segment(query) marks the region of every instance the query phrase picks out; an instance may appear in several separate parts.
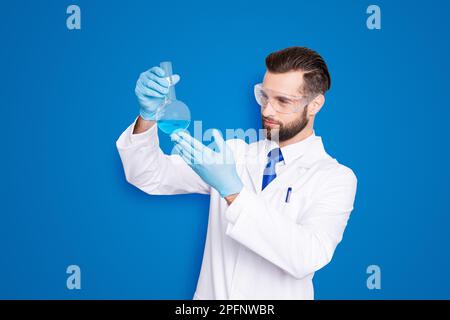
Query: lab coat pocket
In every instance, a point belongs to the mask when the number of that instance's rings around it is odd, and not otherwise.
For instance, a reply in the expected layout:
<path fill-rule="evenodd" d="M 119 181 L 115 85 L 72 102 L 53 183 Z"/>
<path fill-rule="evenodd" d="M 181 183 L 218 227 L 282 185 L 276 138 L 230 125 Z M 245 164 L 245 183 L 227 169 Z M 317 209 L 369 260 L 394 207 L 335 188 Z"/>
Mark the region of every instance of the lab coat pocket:
<path fill-rule="evenodd" d="M 300 218 L 304 209 L 306 202 L 306 197 L 295 188 L 291 188 L 290 191 L 286 190 L 283 196 L 282 214 L 287 217 L 291 219 L 292 221 L 297 222 Z"/>

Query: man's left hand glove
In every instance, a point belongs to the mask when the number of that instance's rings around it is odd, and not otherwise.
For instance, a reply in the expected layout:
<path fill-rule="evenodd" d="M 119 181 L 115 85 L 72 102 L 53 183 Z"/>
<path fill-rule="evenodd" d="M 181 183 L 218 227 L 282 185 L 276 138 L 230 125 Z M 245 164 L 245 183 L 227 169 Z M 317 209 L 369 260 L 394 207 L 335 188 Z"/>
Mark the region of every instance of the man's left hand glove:
<path fill-rule="evenodd" d="M 226 144 L 218 130 L 214 129 L 212 133 L 219 152 L 214 151 L 200 142 L 184 131 L 180 131 L 176 132 L 171 135 L 172 140 L 175 141 L 175 149 L 188 165 L 207 183 L 218 191 L 222 197 L 240 193 L 243 187 L 243 184 L 238 175 L 236 169 L 235 159 L 232 150 Z"/>

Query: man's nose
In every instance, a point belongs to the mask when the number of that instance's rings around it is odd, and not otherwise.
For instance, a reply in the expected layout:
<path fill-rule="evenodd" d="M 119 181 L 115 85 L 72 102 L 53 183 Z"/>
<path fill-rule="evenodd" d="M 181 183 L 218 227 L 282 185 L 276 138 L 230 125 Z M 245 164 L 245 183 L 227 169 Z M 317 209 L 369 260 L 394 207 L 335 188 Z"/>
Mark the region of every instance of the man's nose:
<path fill-rule="evenodd" d="M 269 100 L 266 105 L 263 107 L 261 112 L 264 117 L 276 116 L 276 111 L 272 106 Z"/>

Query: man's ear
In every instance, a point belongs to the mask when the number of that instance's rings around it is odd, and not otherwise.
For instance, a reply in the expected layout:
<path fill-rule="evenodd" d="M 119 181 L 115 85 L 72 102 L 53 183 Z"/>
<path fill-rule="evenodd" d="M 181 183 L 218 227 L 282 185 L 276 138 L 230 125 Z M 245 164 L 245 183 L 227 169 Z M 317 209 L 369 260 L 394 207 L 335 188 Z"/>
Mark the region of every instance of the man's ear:
<path fill-rule="evenodd" d="M 308 108 L 308 114 L 310 117 L 314 117 L 321 109 L 325 102 L 325 98 L 323 94 L 320 94 L 317 96 L 309 103 Z"/>

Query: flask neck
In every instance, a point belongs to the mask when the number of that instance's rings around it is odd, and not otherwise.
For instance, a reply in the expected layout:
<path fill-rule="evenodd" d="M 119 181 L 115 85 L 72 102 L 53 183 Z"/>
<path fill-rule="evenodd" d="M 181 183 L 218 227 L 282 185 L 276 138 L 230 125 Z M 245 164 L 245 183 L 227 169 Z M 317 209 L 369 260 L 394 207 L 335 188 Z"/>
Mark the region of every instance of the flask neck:
<path fill-rule="evenodd" d="M 173 74 L 172 63 L 169 61 L 165 61 L 160 63 L 160 67 L 164 70 L 165 73 L 165 77 L 171 77 Z M 167 93 L 167 97 L 172 101 L 175 101 L 176 99 L 175 87 L 174 85 L 170 85 L 168 95 Z"/>

